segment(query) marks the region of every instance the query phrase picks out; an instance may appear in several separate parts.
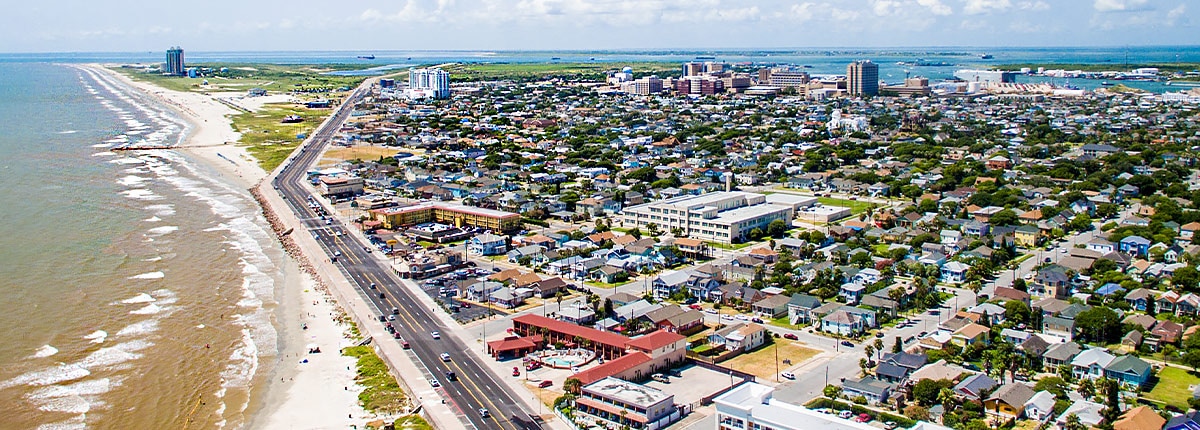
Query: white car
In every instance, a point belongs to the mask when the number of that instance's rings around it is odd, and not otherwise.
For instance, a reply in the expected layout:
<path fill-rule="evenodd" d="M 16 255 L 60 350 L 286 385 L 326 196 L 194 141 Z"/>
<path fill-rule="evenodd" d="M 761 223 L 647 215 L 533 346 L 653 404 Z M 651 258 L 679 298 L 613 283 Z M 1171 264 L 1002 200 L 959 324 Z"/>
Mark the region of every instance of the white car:
<path fill-rule="evenodd" d="M 786 379 L 793 380 L 797 379 L 796 378 L 794 374 L 790 372 L 784 372 L 780 374 L 780 376 Z"/>
<path fill-rule="evenodd" d="M 712 314 L 716 314 L 719 312 L 716 310 L 711 308 L 707 308 L 703 310 L 706 313 Z"/>
<path fill-rule="evenodd" d="M 440 357 L 443 362 L 447 362 L 451 361 L 451 356 L 447 353 L 444 352 L 440 354 Z"/>
<path fill-rule="evenodd" d="M 435 339 L 440 339 L 440 332 L 436 331 L 433 331 L 431 334 L 432 338 Z"/>
<path fill-rule="evenodd" d="M 743 321 L 749 321 L 749 317 L 743 314 L 739 314 L 734 317 L 738 320 Z"/>

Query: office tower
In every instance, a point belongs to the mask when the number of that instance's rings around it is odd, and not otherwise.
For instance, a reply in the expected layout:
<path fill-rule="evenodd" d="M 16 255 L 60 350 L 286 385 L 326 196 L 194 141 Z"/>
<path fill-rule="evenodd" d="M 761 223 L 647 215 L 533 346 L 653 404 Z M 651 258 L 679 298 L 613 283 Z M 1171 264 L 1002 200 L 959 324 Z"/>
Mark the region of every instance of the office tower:
<path fill-rule="evenodd" d="M 165 66 L 164 70 L 165 74 L 176 76 L 183 76 L 187 74 L 184 64 L 184 54 L 182 48 L 177 46 L 167 50 Z"/>
<path fill-rule="evenodd" d="M 873 96 L 878 94 L 879 86 L 879 78 L 878 65 L 868 60 L 860 60 L 850 63 L 847 68 L 848 91 L 850 95 L 865 96 Z"/>

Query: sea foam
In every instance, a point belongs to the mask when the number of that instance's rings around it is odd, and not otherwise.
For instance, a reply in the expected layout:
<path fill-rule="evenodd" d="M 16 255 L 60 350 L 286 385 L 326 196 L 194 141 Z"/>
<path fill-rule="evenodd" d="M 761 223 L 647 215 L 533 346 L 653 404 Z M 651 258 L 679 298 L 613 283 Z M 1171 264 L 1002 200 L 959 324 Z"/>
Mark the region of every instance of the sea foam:
<path fill-rule="evenodd" d="M 59 351 L 58 349 L 52 346 L 47 344 L 39 348 L 32 356 L 32 358 L 44 358 L 52 356 L 58 353 Z"/>
<path fill-rule="evenodd" d="M 106 339 L 108 335 L 105 331 L 101 330 L 97 330 L 92 333 L 88 335 L 83 337 L 83 338 L 91 341 L 91 343 L 103 343 L 105 339 Z"/>
<path fill-rule="evenodd" d="M 136 304 L 154 302 L 156 299 L 150 295 L 145 293 L 141 293 L 137 295 L 128 299 L 122 300 L 121 303 L 130 304 Z"/>
<path fill-rule="evenodd" d="M 165 277 L 165 274 L 161 271 L 153 271 L 155 272 L 150 272 L 137 275 L 129 277 L 129 279 L 160 279 Z"/>

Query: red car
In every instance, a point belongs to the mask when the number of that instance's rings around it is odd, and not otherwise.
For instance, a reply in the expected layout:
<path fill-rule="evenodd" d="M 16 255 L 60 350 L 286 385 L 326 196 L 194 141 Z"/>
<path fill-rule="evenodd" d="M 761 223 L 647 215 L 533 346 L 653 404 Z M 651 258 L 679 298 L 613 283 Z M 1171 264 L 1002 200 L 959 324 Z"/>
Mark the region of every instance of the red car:
<path fill-rule="evenodd" d="M 794 340 L 798 340 L 798 336 L 792 333 L 787 333 L 783 334 L 783 336 L 785 339 Z"/>
<path fill-rule="evenodd" d="M 516 377 L 519 376 L 520 376 L 520 371 L 519 367 L 513 367 L 512 372 L 512 376 Z"/>
<path fill-rule="evenodd" d="M 862 413 L 857 416 L 854 421 L 861 423 L 865 423 L 871 421 L 871 416 L 865 413 Z"/>
<path fill-rule="evenodd" d="M 693 304 L 688 306 L 692 309 L 695 310 L 700 310 L 703 308 L 698 304 Z"/>
<path fill-rule="evenodd" d="M 547 388 L 553 385 L 553 382 L 550 380 L 542 380 L 538 385 L 539 388 Z"/>

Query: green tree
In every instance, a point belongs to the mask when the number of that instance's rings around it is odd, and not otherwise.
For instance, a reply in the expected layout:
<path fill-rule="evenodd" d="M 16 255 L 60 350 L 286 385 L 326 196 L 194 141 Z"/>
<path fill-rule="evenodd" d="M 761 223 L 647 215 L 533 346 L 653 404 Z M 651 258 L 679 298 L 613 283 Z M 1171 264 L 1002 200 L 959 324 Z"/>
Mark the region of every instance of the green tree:
<path fill-rule="evenodd" d="M 768 225 L 766 234 L 774 238 L 782 238 L 786 233 L 788 229 L 786 221 L 781 220 L 774 220 Z"/>
<path fill-rule="evenodd" d="M 1030 322 L 1031 310 L 1028 304 L 1018 300 L 1011 300 L 1005 303 L 1005 318 L 1015 324 L 1027 324 Z"/>
<path fill-rule="evenodd" d="M 953 382 L 946 380 L 942 380 L 924 379 L 916 383 L 913 388 L 912 393 L 914 398 L 920 405 L 925 406 L 933 405 L 938 403 L 939 395 L 943 388 L 948 388 L 953 386 Z"/>
<path fill-rule="evenodd" d="M 572 377 L 565 379 L 563 387 L 565 392 L 577 395 L 580 391 L 582 387 L 582 381 L 577 378 Z"/>
<path fill-rule="evenodd" d="M 833 385 L 827 385 L 823 390 L 824 396 L 832 399 L 836 399 L 840 397 L 842 392 L 841 387 Z"/>
<path fill-rule="evenodd" d="M 1197 291 L 1197 288 L 1200 283 L 1200 271 L 1191 266 L 1185 266 L 1183 267 L 1177 268 L 1171 278 L 1172 285 L 1184 291 L 1192 292 Z"/>
<path fill-rule="evenodd" d="M 1059 376 L 1047 376 L 1038 380 L 1034 387 L 1034 391 L 1046 391 L 1055 395 L 1056 398 L 1063 399 L 1067 398 L 1067 391 L 1071 386 Z"/>
<path fill-rule="evenodd" d="M 1075 320 L 1076 326 L 1080 331 L 1083 338 L 1093 342 L 1113 343 L 1121 334 L 1121 322 L 1119 316 L 1112 310 L 1107 307 L 1101 306 L 1097 306 L 1082 312 L 1077 315 Z"/>
<path fill-rule="evenodd" d="M 921 421 L 928 421 L 930 418 L 930 414 L 928 409 L 917 404 L 913 404 L 904 408 L 903 411 L 904 416 L 912 420 Z"/>
<path fill-rule="evenodd" d="M 1005 209 L 1000 211 L 999 211 L 992 216 L 989 221 L 993 226 L 1002 226 L 1017 225 L 1017 217 L 1014 211 L 1010 209 Z"/>

